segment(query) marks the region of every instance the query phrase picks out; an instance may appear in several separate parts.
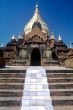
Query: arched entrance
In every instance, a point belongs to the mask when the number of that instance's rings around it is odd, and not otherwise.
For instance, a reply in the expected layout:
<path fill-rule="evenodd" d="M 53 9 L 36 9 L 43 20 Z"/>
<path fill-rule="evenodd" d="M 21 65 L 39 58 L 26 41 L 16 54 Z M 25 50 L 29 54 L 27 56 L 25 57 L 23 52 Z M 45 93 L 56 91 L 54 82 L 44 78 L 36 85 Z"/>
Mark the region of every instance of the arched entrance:
<path fill-rule="evenodd" d="M 35 48 L 32 50 L 31 57 L 31 61 L 30 65 L 33 66 L 40 66 L 41 64 L 41 57 L 39 48 Z"/>

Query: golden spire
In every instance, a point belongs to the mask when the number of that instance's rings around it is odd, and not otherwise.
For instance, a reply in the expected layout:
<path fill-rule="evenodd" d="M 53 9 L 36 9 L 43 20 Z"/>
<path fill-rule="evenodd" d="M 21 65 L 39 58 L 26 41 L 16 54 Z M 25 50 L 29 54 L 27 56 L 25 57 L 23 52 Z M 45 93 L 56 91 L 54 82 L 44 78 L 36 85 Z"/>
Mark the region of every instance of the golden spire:
<path fill-rule="evenodd" d="M 42 28 L 42 32 L 46 33 L 47 31 L 48 33 L 48 28 L 47 24 L 43 21 L 40 15 L 39 10 L 38 1 L 36 4 L 35 11 L 33 16 L 30 20 L 26 25 L 24 29 L 24 33 L 27 34 L 32 31 L 33 24 L 36 22 L 39 22 L 40 23 Z"/>

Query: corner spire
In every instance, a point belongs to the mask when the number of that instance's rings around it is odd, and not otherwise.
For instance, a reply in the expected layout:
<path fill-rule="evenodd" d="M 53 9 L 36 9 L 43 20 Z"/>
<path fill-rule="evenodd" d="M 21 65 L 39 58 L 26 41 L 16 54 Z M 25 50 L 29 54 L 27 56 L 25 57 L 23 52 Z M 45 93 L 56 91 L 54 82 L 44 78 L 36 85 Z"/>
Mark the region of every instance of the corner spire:
<path fill-rule="evenodd" d="M 14 40 L 15 38 L 15 36 L 14 33 L 11 39 Z"/>
<path fill-rule="evenodd" d="M 61 41 L 62 39 L 59 33 L 58 41 Z"/>

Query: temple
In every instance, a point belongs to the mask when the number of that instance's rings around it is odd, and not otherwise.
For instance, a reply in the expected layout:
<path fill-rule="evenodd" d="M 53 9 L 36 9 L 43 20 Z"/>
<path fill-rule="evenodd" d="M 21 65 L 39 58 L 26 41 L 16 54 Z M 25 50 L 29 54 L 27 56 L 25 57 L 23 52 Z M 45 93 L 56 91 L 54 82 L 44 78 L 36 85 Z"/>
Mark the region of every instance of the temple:
<path fill-rule="evenodd" d="M 0 48 L 0 110 L 73 110 L 73 49 L 68 47 L 67 46 L 63 41 L 60 34 L 57 39 L 55 39 L 55 35 L 49 31 L 49 29 L 47 25 L 42 19 L 40 15 L 39 9 L 38 5 L 36 5 L 34 14 L 30 21 L 26 24 L 22 33 L 16 38 L 14 34 L 13 35 L 11 39 L 7 44 L 8 45 L 4 46 L 3 43 Z"/>
<path fill-rule="evenodd" d="M 12 36 L 11 41 L 8 42 L 6 46 L 7 47 L 3 47 L 3 45 L 0 49 L 2 51 L 3 57 L 4 62 L 5 60 L 5 65 L 8 66 L 8 65 L 13 66 L 19 65 L 20 66 L 45 66 L 54 65 L 65 66 L 67 61 L 66 61 L 68 57 L 68 55 L 70 51 L 70 50 L 67 46 L 63 41 L 60 35 L 59 34 L 58 40 L 56 40 L 54 34 L 49 32 L 49 29 L 47 25 L 42 19 L 40 15 L 38 4 L 37 3 L 34 14 L 30 21 L 28 22 L 24 28 L 23 34 L 20 34 L 16 40 L 15 35 Z M 72 48 L 71 51 L 73 51 Z"/>

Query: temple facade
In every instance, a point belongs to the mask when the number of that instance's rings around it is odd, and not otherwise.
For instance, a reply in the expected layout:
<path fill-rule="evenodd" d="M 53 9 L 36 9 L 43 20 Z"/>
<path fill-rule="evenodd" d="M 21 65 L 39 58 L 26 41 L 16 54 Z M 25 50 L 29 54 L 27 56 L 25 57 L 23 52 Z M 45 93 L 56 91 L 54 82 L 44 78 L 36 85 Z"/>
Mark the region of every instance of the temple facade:
<path fill-rule="evenodd" d="M 63 39 L 62 41 L 60 34 L 58 40 L 55 39 L 54 34 L 52 34 L 50 33 L 47 25 L 42 19 L 39 12 L 39 8 L 37 4 L 35 10 L 35 11 L 33 16 L 29 22 L 27 24 L 24 29 L 24 31 L 22 35 L 19 35 L 18 39 L 17 40 L 13 34 L 11 41 L 9 41 L 5 47 L 1 47 L 0 49 L 3 55 L 4 56 L 1 56 L 4 61 L 5 65 L 14 66 L 42 66 L 57 65 L 64 66 L 68 63 L 66 63 L 69 58 L 69 54 L 70 50 L 67 46 L 63 41 Z M 72 52 L 73 53 L 73 50 L 71 50 Z M 73 55 L 73 54 L 71 54 L 72 57 Z"/>

